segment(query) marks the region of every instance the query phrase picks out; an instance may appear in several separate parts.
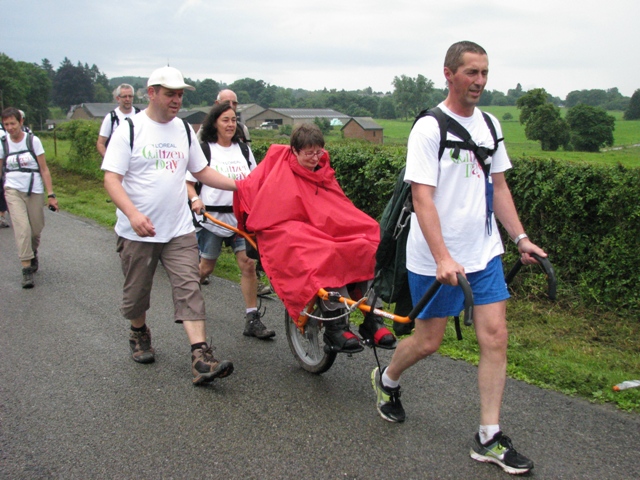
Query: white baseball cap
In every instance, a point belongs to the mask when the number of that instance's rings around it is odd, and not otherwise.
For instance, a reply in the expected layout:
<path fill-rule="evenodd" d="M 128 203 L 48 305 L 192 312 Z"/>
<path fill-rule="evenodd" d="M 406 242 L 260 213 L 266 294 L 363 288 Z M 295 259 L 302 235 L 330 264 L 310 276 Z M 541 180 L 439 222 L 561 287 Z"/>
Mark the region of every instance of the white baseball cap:
<path fill-rule="evenodd" d="M 148 79 L 147 86 L 152 86 L 159 85 L 169 89 L 176 90 L 182 89 L 195 90 L 194 86 L 185 83 L 183 76 L 180 71 L 175 68 L 169 66 L 165 66 L 155 70 Z"/>

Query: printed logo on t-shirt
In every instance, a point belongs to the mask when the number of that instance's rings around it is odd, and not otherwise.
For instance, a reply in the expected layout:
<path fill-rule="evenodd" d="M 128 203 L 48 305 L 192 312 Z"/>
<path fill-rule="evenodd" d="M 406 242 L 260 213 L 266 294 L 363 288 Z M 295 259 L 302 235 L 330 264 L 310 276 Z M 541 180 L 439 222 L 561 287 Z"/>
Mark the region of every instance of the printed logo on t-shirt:
<path fill-rule="evenodd" d="M 211 165 L 211 167 L 223 175 L 234 180 L 241 180 L 245 179 L 250 172 L 248 169 L 246 161 L 245 162 L 243 157 L 243 164 L 239 165 L 234 162 L 219 162 Z"/>
<path fill-rule="evenodd" d="M 6 162 L 7 170 L 22 168 L 28 168 L 30 163 L 33 164 L 34 160 L 32 156 L 28 151 L 23 153 L 15 154 L 11 154 L 7 157 Z"/>
<path fill-rule="evenodd" d="M 146 159 L 154 161 L 156 170 L 167 170 L 173 173 L 177 170 L 178 162 L 186 158 L 186 154 L 178 149 L 173 143 L 157 143 L 155 144 L 148 144 L 143 147 L 142 152 L 142 156 Z"/>
<path fill-rule="evenodd" d="M 469 178 L 474 176 L 479 177 L 483 174 L 482 169 L 475 157 L 472 151 L 464 150 L 460 150 L 458 158 L 453 158 L 454 149 L 449 150 L 449 156 L 454 164 L 464 166 L 464 178 Z"/>

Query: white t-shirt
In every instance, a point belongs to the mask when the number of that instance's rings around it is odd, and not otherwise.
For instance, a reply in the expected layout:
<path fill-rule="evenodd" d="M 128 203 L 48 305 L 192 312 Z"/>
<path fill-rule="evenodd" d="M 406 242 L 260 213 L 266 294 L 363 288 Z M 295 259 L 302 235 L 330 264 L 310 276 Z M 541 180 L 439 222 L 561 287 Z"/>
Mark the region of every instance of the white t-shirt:
<path fill-rule="evenodd" d="M 39 169 L 37 159 L 33 158 L 32 154 L 27 151 L 27 133 L 25 133 L 22 140 L 17 143 L 11 142 L 11 138 L 7 133 L 6 137 L 9 149 L 9 154 L 3 151 L 2 147 L 0 147 L 0 158 L 3 158 L 7 169 L 5 177 L 5 188 L 11 188 L 23 192 L 28 192 L 32 176 L 32 172 L 9 171 L 18 168 L 22 168 Z M 38 194 L 44 193 L 44 187 L 40 173 L 36 172 L 33 175 L 33 184 L 31 192 Z M 33 136 L 33 148 L 36 156 L 44 154 L 44 149 L 41 142 L 38 137 Z M 16 155 L 11 152 L 21 152 Z"/>
<path fill-rule="evenodd" d="M 459 159 L 452 159 L 450 150 L 446 149 L 438 162 L 440 135 L 438 124 L 435 118 L 428 116 L 419 120 L 409 135 L 405 181 L 435 186 L 434 202 L 439 216 L 444 241 L 453 259 L 465 267 L 467 273 L 483 270 L 492 258 L 504 252 L 494 214 L 492 220 L 492 235 L 488 235 L 486 228 L 485 176 L 474 154 L 467 150 L 460 150 Z M 436 264 L 421 230 L 414 212 L 407 244 L 407 268 L 416 274 L 436 276 Z M 442 111 L 456 120 L 469 132 L 473 140 L 480 146 L 494 149 L 494 141 L 480 110 L 476 108 L 472 117 L 461 117 L 453 113 L 441 103 Z M 498 149 L 492 158 L 491 173 L 500 173 L 512 168 L 504 144 L 500 141 Z M 491 115 L 499 139 L 502 135 L 500 123 Z M 461 141 L 449 132 L 448 139 Z"/>
<path fill-rule="evenodd" d="M 196 139 L 195 133 L 189 125 L 192 141 L 190 148 L 184 122 L 178 117 L 167 123 L 158 123 L 150 119 L 145 111 L 131 118 L 134 125 L 134 148 L 130 149 L 130 128 L 117 128 L 113 135 L 102 164 L 102 170 L 113 172 L 123 176 L 122 185 L 129 198 L 140 212 L 149 217 L 155 228 L 156 233 L 155 237 L 139 237 L 132 228 L 127 217 L 118 209 L 115 230 L 118 235 L 131 240 L 160 243 L 166 243 L 172 239 L 194 231 L 191 214 L 187 202 L 187 193 L 185 180 L 187 171 L 198 172 L 207 167 L 207 161 Z"/>
<path fill-rule="evenodd" d="M 112 130 L 111 113 L 109 113 L 104 118 L 98 135 L 108 138 L 113 134 Z M 128 117 L 133 117 L 136 113 L 135 108 L 132 107 L 131 112 L 127 113 L 122 112 L 118 106 L 115 111 L 118 121 L 114 123 L 114 131 L 120 125 L 125 124 L 124 119 Z"/>
<path fill-rule="evenodd" d="M 235 143 L 228 147 L 224 147 L 216 143 L 208 143 L 211 150 L 211 168 L 228 177 L 237 180 L 241 180 L 247 177 L 251 171 L 256 167 L 256 162 L 251 150 L 249 148 L 249 160 L 251 164 L 251 170 L 243 154 L 239 145 Z M 233 192 L 213 188 L 203 185 L 199 196 L 206 206 L 231 206 L 233 201 Z M 204 222 L 203 227 L 217 235 L 223 237 L 228 237 L 235 234 L 231 231 L 210 222 Z M 209 212 L 209 214 L 229 225 L 235 227 L 237 226 L 237 219 L 233 213 L 229 213 Z M 187 173 L 187 180 L 191 182 L 197 181 L 193 176 Z M 196 216 L 198 221 L 202 220 L 202 216 Z"/>

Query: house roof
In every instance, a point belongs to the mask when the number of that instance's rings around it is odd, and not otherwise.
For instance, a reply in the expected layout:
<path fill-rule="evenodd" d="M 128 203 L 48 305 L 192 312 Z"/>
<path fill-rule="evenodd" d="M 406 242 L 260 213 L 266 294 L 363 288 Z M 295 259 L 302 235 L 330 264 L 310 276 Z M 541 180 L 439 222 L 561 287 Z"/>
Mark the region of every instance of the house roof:
<path fill-rule="evenodd" d="M 102 119 L 111 111 L 118 107 L 118 103 L 81 103 L 83 104 L 75 105 L 71 106 L 69 113 L 67 114 L 67 118 L 71 118 L 74 112 L 78 108 L 83 108 L 90 117 Z M 137 107 L 142 110 L 148 106 L 145 104 L 133 104 Z"/>
<path fill-rule="evenodd" d="M 332 119 L 335 118 L 342 118 L 346 119 L 350 118 L 349 116 L 340 112 L 330 109 L 312 109 L 280 108 L 271 108 L 270 110 L 279 114 L 285 116 L 295 119 L 303 119 L 326 118 Z"/>
<path fill-rule="evenodd" d="M 342 127 L 341 131 L 352 121 L 356 122 L 362 129 L 367 130 L 381 130 L 384 128 L 378 124 L 370 117 L 353 117 Z"/>

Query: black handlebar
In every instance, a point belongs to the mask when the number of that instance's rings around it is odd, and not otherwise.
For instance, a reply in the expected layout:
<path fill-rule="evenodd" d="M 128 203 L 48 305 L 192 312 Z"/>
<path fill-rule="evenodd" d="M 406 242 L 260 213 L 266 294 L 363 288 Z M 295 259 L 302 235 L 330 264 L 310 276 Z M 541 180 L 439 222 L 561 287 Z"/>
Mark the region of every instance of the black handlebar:
<path fill-rule="evenodd" d="M 529 254 L 532 256 L 538 261 L 541 268 L 547 276 L 548 282 L 548 296 L 550 300 L 554 301 L 556 300 L 557 282 L 553 267 L 547 257 L 541 257 L 536 254 Z M 518 259 L 505 278 L 507 285 L 510 284 L 513 279 L 523 265 L 521 259 Z"/>

